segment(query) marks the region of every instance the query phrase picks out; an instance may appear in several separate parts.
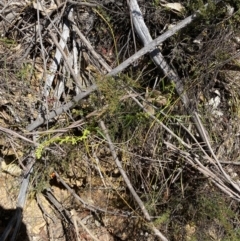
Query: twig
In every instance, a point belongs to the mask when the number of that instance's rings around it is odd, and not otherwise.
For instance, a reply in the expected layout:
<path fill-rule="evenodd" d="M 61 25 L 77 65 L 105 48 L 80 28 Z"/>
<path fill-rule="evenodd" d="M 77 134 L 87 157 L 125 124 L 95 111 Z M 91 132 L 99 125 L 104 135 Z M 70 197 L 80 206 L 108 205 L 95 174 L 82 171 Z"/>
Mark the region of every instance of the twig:
<path fill-rule="evenodd" d="M 36 145 L 38 144 L 33 141 L 23 136 L 12 130 L 5 128 L 1 126 L 0 127 L 0 131 L 4 132 L 11 135 L 19 138 L 30 143 L 34 145 Z"/>
<path fill-rule="evenodd" d="M 68 221 L 71 222 L 71 216 L 69 211 L 65 209 L 63 205 L 58 201 L 52 192 L 48 187 L 46 190 L 45 188 L 46 194 L 45 192 L 45 196 L 51 203 L 63 218 Z"/>
<path fill-rule="evenodd" d="M 77 241 L 81 241 L 79 237 L 79 231 L 77 223 L 77 218 L 76 211 L 74 210 L 72 210 L 70 211 L 71 215 L 72 222 L 75 228 L 75 232 L 77 237 Z"/>
<path fill-rule="evenodd" d="M 113 76 L 117 74 L 123 70 L 132 63 L 145 54 L 151 51 L 154 53 L 158 54 L 159 52 L 160 51 L 155 49 L 157 45 L 161 43 L 181 29 L 191 22 L 196 18 L 198 14 L 196 13 L 192 15 L 183 20 L 178 24 L 174 27 L 163 34 L 156 39 L 151 42 L 145 47 L 140 50 L 132 56 L 117 67 L 109 72 L 106 76 Z M 40 118 L 35 121 L 26 128 L 29 132 L 33 130 L 45 122 L 45 121 L 55 117 L 55 116 L 60 115 L 52 112 L 51 112 L 49 116 L 46 120 L 42 118 Z M 67 61 L 67 58 L 61 47 L 59 45 L 56 39 L 55 35 L 51 35 L 55 41 L 55 43 L 61 53 L 63 53 Z M 89 94 L 98 88 L 94 85 L 94 88 L 91 89 L 91 87 L 87 90 L 91 90 L 87 93 Z M 60 107 L 57 112 L 61 114 L 64 110 Z M 80 100 L 86 96 L 82 97 L 81 98 L 82 93 L 81 93 L 74 98 L 78 98 L 80 95 Z M 69 107 L 66 107 L 67 110 L 73 106 L 73 104 L 70 104 Z M 72 70 L 74 76 L 77 78 L 75 75 L 74 71 L 71 67 L 70 69 Z M 88 45 L 86 46 L 89 46 L 89 51 L 92 47 Z M 105 67 L 106 69 L 106 66 L 108 71 L 110 70 L 106 65 Z M 77 28 L 75 28 L 75 31 L 77 31 Z M 158 53 L 155 52 L 157 51 Z"/>
<path fill-rule="evenodd" d="M 140 50 L 135 54 L 121 64 L 117 67 L 109 72 L 106 76 L 113 76 L 117 74 L 146 53 L 150 52 L 158 54 L 159 50 L 155 49 L 157 45 L 161 43 L 181 29 L 193 21 L 198 15 L 197 13 L 196 13 L 192 15 L 183 20 L 178 24 L 174 27 L 163 34 L 156 39 L 151 42 L 145 47 Z M 58 114 L 51 112 L 49 116 L 46 120 L 42 118 L 39 119 L 27 127 L 28 132 L 29 131 L 33 130 L 42 124 L 47 120 L 49 120 L 60 114 L 64 111 L 67 110 L 73 106 L 73 104 L 70 104 L 69 107 L 65 107 L 63 111 L 62 107 L 58 108 Z M 91 87 L 87 89 L 88 94 L 89 94 L 98 88 L 94 84 L 92 90 Z M 80 96 L 80 100 L 86 96 L 82 97 L 81 98 L 82 93 L 81 93 L 74 98 L 77 98 Z M 54 44 L 58 45 L 55 35 L 52 37 L 55 38 L 56 43 Z M 76 77 L 72 68 L 71 69 L 72 71 L 75 77 Z M 60 50 L 64 53 L 62 49 L 60 47 L 59 50 Z"/>
<path fill-rule="evenodd" d="M 97 87 L 96 85 L 92 85 L 84 92 L 82 92 L 73 98 L 73 100 L 64 105 L 60 107 L 55 110 L 51 111 L 48 116 L 44 118 L 42 117 L 39 118 L 29 125 L 26 128 L 27 131 L 31 131 L 33 130 L 44 123 L 45 123 L 49 120 L 67 111 L 72 108 L 76 105 L 78 101 L 86 97 L 95 90 L 97 89 Z"/>
<path fill-rule="evenodd" d="M 59 175 L 56 171 L 54 172 L 59 181 L 63 184 L 63 185 L 70 193 L 74 198 L 83 204 L 83 207 L 95 213 L 97 211 L 98 211 L 115 215 L 123 216 L 124 217 L 129 216 L 129 214 L 127 211 L 126 214 L 122 214 L 106 210 L 107 209 L 98 208 L 100 207 L 94 207 L 94 206 L 87 203 L 81 198 L 77 195 L 75 191 L 69 187 L 69 186 Z"/>
<path fill-rule="evenodd" d="M 135 53 L 136 51 L 137 53 L 136 39 L 134 31 L 133 23 L 133 19 L 131 13 L 130 16 L 130 18 L 131 28 L 133 40 Z M 129 1 L 131 0 L 127 0 L 128 6 L 130 4 Z"/>
<path fill-rule="evenodd" d="M 216 162 L 221 172 L 224 176 L 227 182 L 233 186 L 238 192 L 240 195 L 240 188 L 238 184 L 234 181 L 232 179 L 224 170 L 221 164 L 213 151 L 210 143 L 208 139 L 207 133 L 201 122 L 197 112 L 194 112 L 194 118 L 195 118 L 198 125 L 198 127 L 201 131 L 202 132 L 202 136 L 204 137 L 203 141 L 207 144 L 208 149 L 211 154 L 213 158 Z"/>
<path fill-rule="evenodd" d="M 39 207 L 42 212 L 44 218 L 47 223 L 48 223 L 47 217 L 48 218 L 53 222 L 55 222 L 54 218 L 47 212 L 42 204 L 41 200 L 40 199 L 39 194 L 36 194 L 36 201 Z"/>
<path fill-rule="evenodd" d="M 161 69 L 168 78 L 175 83 L 175 88 L 183 103 L 185 108 L 188 109 L 190 103 L 187 95 L 184 91 L 184 86 L 182 81 L 177 74 L 173 71 L 165 60 L 160 51 L 157 47 L 155 50 L 149 53 L 153 61 L 158 68 Z M 132 16 L 134 26 L 138 35 L 142 41 L 144 46 L 147 46 L 152 40 L 152 38 L 145 23 L 140 9 L 136 0 L 131 0 L 130 2 L 129 0 L 129 5 L 131 12 L 131 18 Z"/>
<path fill-rule="evenodd" d="M 53 80 L 55 76 L 55 72 L 56 72 L 62 56 L 61 51 L 57 47 L 53 62 L 52 63 L 49 70 L 50 72 L 46 77 L 46 81 L 44 87 L 44 96 L 46 97 L 49 95 L 50 89 L 52 85 Z M 69 36 L 69 25 L 68 27 L 65 21 L 63 24 L 63 26 L 62 33 L 60 38 L 59 45 L 62 48 L 60 49 L 64 49 L 66 45 L 67 40 Z M 73 15 L 72 14 L 72 11 L 69 11 L 69 16 Z"/>
<path fill-rule="evenodd" d="M 96 3 L 81 2 L 73 1 L 71 0 L 67 0 L 67 2 L 73 4 L 74 5 L 87 6 L 92 7 L 96 7 L 100 5 Z"/>
<path fill-rule="evenodd" d="M 43 37 L 41 31 L 43 27 L 41 26 L 40 21 L 40 15 L 39 11 L 40 7 L 40 3 L 39 0 L 37 0 L 37 17 L 38 35 L 40 43 L 40 48 L 43 62 L 44 72 L 43 77 L 45 80 L 45 76 L 47 71 L 47 63 L 45 55 L 46 51 L 46 50 L 43 45 Z"/>
<path fill-rule="evenodd" d="M 59 180 L 65 187 L 73 196 L 74 197 L 83 204 L 84 207 L 91 211 L 96 212 L 96 209 L 91 205 L 90 205 L 87 203 L 75 193 L 75 191 L 69 187 L 69 186 L 59 175 L 55 170 L 55 174 L 56 176 Z"/>
<path fill-rule="evenodd" d="M 220 161 L 220 160 L 218 161 L 222 164 L 231 165 L 240 165 L 240 162 L 236 161 L 230 162 L 232 161 Z"/>
<path fill-rule="evenodd" d="M 90 43 L 81 32 L 76 25 L 73 25 L 73 28 L 76 32 L 82 41 L 86 46 L 93 56 L 94 57 L 99 61 L 99 62 L 107 71 L 108 72 L 112 71 L 112 69 L 105 61 L 94 49 Z"/>
<path fill-rule="evenodd" d="M 230 177 L 224 170 L 221 165 L 213 151 L 210 143 L 209 138 L 198 115 L 198 113 L 190 108 L 190 104 L 189 99 L 186 93 L 184 93 L 184 89 L 183 84 L 177 73 L 174 72 L 167 63 L 159 51 L 158 55 L 153 55 L 150 53 L 155 64 L 162 69 L 166 76 L 168 76 L 170 80 L 174 82 L 176 90 L 180 97 L 182 101 L 185 108 L 191 116 L 198 131 L 202 139 L 206 144 L 210 153 L 214 159 L 225 178 L 240 194 L 240 188 Z M 144 45 L 147 45 L 152 39 L 143 19 L 140 9 L 136 0 L 131 0 L 129 3 L 133 19 L 133 22 L 137 32 L 141 39 Z"/>
<path fill-rule="evenodd" d="M 78 234 L 78 226 L 76 222 L 76 221 L 81 225 L 83 229 L 87 231 L 87 232 L 91 237 L 94 241 L 99 241 L 99 239 L 95 237 L 92 233 L 84 224 L 78 216 L 77 218 L 76 211 L 74 210 L 72 210 L 71 213 L 75 228 L 77 233 L 77 237 L 79 241 L 80 241 Z"/>
<path fill-rule="evenodd" d="M 185 142 L 171 130 L 166 126 L 158 119 L 152 114 L 138 101 L 136 97 L 132 96 L 131 97 L 139 106 L 140 107 L 153 119 L 162 127 L 170 134 L 174 137 L 184 146 L 189 149 L 192 147 Z"/>
<path fill-rule="evenodd" d="M 141 57 L 147 53 L 151 52 L 152 56 L 156 55 L 160 52 L 157 48 L 156 50 L 156 46 L 160 44 L 186 26 L 192 22 L 198 15 L 197 13 L 196 13 L 192 15 L 179 22 L 178 24 L 171 29 L 167 31 L 163 34 L 159 36 L 159 37 L 152 41 L 146 46 L 141 49 L 129 58 L 123 62 L 111 71 L 108 75 L 110 76 L 114 76 L 125 69 Z"/>
<path fill-rule="evenodd" d="M 152 221 L 151 220 L 150 216 L 144 204 L 134 189 L 129 179 L 124 170 L 120 161 L 119 160 L 115 151 L 115 149 L 107 130 L 105 125 L 103 121 L 100 121 L 100 125 L 105 135 L 109 145 L 110 150 L 118 168 L 125 182 L 129 189 L 135 200 L 138 204 L 144 215 L 146 220 L 148 221 Z M 168 240 L 160 231 L 156 229 L 152 223 L 151 223 L 153 231 L 154 231 L 155 235 L 159 237 L 164 241 L 168 241 Z"/>
<path fill-rule="evenodd" d="M 100 121 L 100 125 L 105 135 L 108 142 L 109 146 L 110 149 L 115 162 L 118 167 L 120 172 L 123 177 L 124 180 L 133 196 L 136 201 L 140 207 L 146 219 L 146 220 L 150 221 L 151 220 L 150 216 L 143 203 L 137 194 L 132 185 L 124 170 L 123 169 L 121 162 L 119 160 L 115 151 L 115 149 L 112 142 L 107 130 L 103 121 Z"/>
<path fill-rule="evenodd" d="M 104 187 L 106 187 L 106 184 L 103 176 L 100 168 L 100 162 L 95 152 L 93 153 L 93 157 L 95 160 L 96 164 L 96 168 L 99 173 L 101 179 L 103 183 Z"/>
<path fill-rule="evenodd" d="M 218 175 L 212 172 L 208 167 L 204 166 L 202 162 L 199 161 L 198 157 L 194 156 L 192 156 L 188 153 L 180 149 L 174 145 L 170 143 L 166 142 L 163 142 L 166 144 L 167 148 L 173 150 L 171 151 L 176 151 L 177 154 L 180 155 L 189 163 L 196 169 L 201 173 L 208 178 L 209 178 L 224 192 L 232 198 L 238 201 L 239 203 L 240 199 L 240 195 L 233 190 L 224 183 L 226 183 L 226 180 L 222 180 L 222 175 Z M 227 181 L 229 184 L 230 182 L 227 179 Z"/>

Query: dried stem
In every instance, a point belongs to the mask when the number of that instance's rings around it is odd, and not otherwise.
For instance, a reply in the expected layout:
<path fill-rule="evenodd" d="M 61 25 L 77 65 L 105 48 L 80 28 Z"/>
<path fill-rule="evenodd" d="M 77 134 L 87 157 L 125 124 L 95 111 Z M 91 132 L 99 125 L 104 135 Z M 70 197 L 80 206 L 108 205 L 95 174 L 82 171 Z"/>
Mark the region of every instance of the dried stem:
<path fill-rule="evenodd" d="M 143 213 L 145 218 L 147 221 L 151 221 L 150 215 L 149 214 L 144 204 L 134 189 L 126 173 L 123 168 L 121 163 L 117 156 L 114 146 L 108 133 L 108 131 L 103 121 L 100 121 L 100 125 L 106 137 L 107 142 L 108 140 L 109 147 L 115 162 L 124 180 L 135 200 L 138 204 Z M 162 239 L 160 240 L 167 241 L 167 239 L 159 230 L 158 231 L 152 223 L 152 228 L 156 236 L 157 236 Z"/>

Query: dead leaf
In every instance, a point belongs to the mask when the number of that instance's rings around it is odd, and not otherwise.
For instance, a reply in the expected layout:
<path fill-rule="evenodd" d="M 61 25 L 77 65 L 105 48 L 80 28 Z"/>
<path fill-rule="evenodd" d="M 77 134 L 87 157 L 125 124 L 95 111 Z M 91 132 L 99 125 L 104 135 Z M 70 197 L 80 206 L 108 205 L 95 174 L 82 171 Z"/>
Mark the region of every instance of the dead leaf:
<path fill-rule="evenodd" d="M 7 163 L 3 160 L 2 162 L 1 160 L 1 170 L 8 173 L 13 176 L 20 176 L 22 174 L 22 170 L 21 169 L 18 165 L 14 163 L 6 164 Z"/>
<path fill-rule="evenodd" d="M 162 6 L 178 12 L 183 13 L 185 10 L 184 6 L 182 4 L 178 3 L 165 3 L 167 4 L 162 4 Z"/>

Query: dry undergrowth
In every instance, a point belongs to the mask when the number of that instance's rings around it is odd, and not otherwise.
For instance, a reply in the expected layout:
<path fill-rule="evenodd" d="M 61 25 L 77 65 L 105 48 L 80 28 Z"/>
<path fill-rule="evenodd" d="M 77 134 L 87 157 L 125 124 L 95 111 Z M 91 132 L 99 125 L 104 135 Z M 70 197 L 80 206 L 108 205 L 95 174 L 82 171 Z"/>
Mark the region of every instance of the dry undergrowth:
<path fill-rule="evenodd" d="M 31 176 L 28 198 L 23 213 L 23 220 L 18 240 L 156 240 L 153 226 L 171 240 L 239 240 L 238 200 L 231 199 L 226 190 L 236 190 L 225 180 L 226 189 L 220 191 L 222 174 L 211 160 L 207 147 L 194 126 L 193 121 L 181 102 L 174 84 L 153 64 L 148 56 L 141 57 L 117 76 L 112 77 L 104 75 L 131 56 L 143 46 L 132 28 L 128 5 L 123 1 L 97 1 L 89 5 L 82 3 L 78 5 L 70 0 L 65 3 L 45 1 L 37 3 L 7 1 L 1 4 L 0 21 L 0 69 L 0 139 L 1 179 L 4 184 L 1 188 L 0 215 L 0 232 L 4 232 L 15 207 L 27 158 L 33 154 L 37 157 Z M 239 103 L 240 83 L 238 50 L 240 46 L 237 28 L 239 20 L 238 3 L 219 3 L 216 8 L 213 3 L 193 22 L 159 46 L 166 61 L 182 80 L 192 106 L 197 110 L 207 132 L 211 146 L 222 167 L 234 183 L 238 183 L 239 165 Z M 146 23 L 153 38 L 157 37 L 170 27 L 204 6 L 178 2 L 185 10 L 181 12 L 178 5 L 165 5 L 160 1 L 138 1 Z M 50 112 L 70 102 L 76 95 L 96 84 L 99 90 L 90 93 L 62 113 L 48 119 Z M 148 222 L 122 174 L 123 169 L 137 195 L 144 205 L 153 223 Z M 60 33 L 68 40 L 62 42 L 63 53 L 58 53 L 62 58 L 58 59 L 54 35 L 59 40 Z M 105 65 L 97 58 L 75 29 L 79 29 L 103 60 Z M 197 159 L 216 176 L 205 175 L 199 165 L 190 164 Z M 40 115 L 44 123 L 33 128 L 30 123 L 38 120 Z M 107 130 L 101 129 L 100 121 L 104 122 Z M 109 145 L 106 132 L 113 143 Z M 235 11 L 229 15 L 229 8 Z M 217 187 L 215 180 L 220 180 Z M 116 160 L 122 164 L 121 169 Z"/>

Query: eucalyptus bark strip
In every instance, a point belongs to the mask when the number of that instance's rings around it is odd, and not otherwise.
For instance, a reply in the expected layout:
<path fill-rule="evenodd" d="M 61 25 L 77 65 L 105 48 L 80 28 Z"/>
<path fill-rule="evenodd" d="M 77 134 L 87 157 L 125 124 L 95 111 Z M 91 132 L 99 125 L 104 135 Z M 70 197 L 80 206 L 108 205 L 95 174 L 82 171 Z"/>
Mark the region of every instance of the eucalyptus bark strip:
<path fill-rule="evenodd" d="M 55 34 L 51 32 L 49 34 L 60 52 L 61 52 L 62 56 L 64 59 L 68 69 L 72 76 L 75 82 L 75 83 L 79 88 L 81 91 L 81 85 L 80 81 L 78 77 L 75 73 L 71 65 L 68 60 L 68 58 L 61 46 L 59 44 L 57 40 L 57 38 Z"/>
<path fill-rule="evenodd" d="M 44 96 L 46 97 L 49 95 L 55 75 L 56 72 L 59 66 L 62 56 L 62 55 L 59 49 L 57 47 L 55 55 L 49 70 L 50 72 L 51 73 L 47 74 L 45 83 L 44 88 Z M 66 46 L 67 40 L 69 37 L 70 30 L 68 25 L 64 21 L 63 26 L 62 33 L 60 38 L 59 45 L 63 50 Z M 73 11 L 69 11 L 69 16 L 70 18 L 73 13 Z"/>

